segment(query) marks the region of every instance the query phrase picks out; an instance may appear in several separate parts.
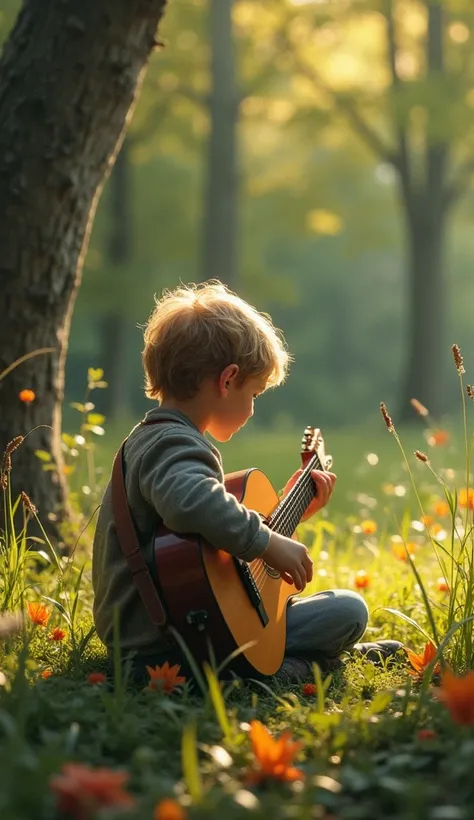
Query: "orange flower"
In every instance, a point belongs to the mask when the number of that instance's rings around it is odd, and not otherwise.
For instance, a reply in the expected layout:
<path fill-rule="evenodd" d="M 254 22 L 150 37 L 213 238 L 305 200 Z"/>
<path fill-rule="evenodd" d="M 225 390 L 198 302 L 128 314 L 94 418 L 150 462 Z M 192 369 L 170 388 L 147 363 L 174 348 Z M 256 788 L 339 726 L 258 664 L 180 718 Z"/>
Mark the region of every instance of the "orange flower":
<path fill-rule="evenodd" d="M 377 525 L 375 521 L 371 520 L 363 520 L 360 525 L 361 529 L 364 534 L 369 535 L 374 534 L 377 530 Z"/>
<path fill-rule="evenodd" d="M 302 747 L 302 742 L 292 742 L 290 731 L 283 733 L 278 739 L 274 739 L 267 729 L 260 721 L 255 720 L 250 723 L 250 738 L 255 757 L 259 765 L 258 769 L 250 774 L 249 781 L 253 783 L 258 783 L 270 778 L 282 781 L 304 780 L 304 772 L 292 766 L 294 757 Z"/>
<path fill-rule="evenodd" d="M 19 394 L 19 398 L 23 403 L 28 404 L 34 401 L 36 397 L 35 393 L 33 390 L 29 389 L 23 389 Z"/>
<path fill-rule="evenodd" d="M 444 577 L 439 577 L 436 583 L 436 589 L 441 592 L 449 592 L 449 586 L 447 582 Z"/>
<path fill-rule="evenodd" d="M 446 444 L 449 440 L 450 436 L 448 432 L 444 430 L 434 430 L 430 435 L 428 439 L 428 444 L 431 446 L 442 446 Z"/>
<path fill-rule="evenodd" d="M 47 679 L 51 677 L 53 673 L 52 672 L 50 669 L 46 669 L 42 671 L 41 676 L 42 679 Z"/>
<path fill-rule="evenodd" d="M 50 635 L 50 639 L 56 641 L 62 641 L 66 636 L 66 632 L 57 626 L 51 633 Z"/>
<path fill-rule="evenodd" d="M 33 624 L 38 625 L 45 627 L 49 619 L 50 615 L 47 609 L 43 604 L 39 603 L 28 603 L 27 606 L 29 616 Z"/>
<path fill-rule="evenodd" d="M 446 705 L 454 722 L 460 725 L 468 725 L 470 726 L 474 724 L 474 670 L 462 677 L 456 677 L 448 668 L 442 674 L 441 683 L 441 687 L 436 688 L 434 691 L 437 698 Z"/>
<path fill-rule="evenodd" d="M 88 679 L 89 684 L 94 685 L 106 682 L 106 677 L 103 673 L 99 672 L 93 672 L 89 674 Z"/>
<path fill-rule="evenodd" d="M 149 688 L 158 690 L 169 694 L 179 685 L 186 682 L 186 678 L 178 675 L 181 667 L 178 663 L 171 668 L 167 660 L 161 667 L 157 665 L 154 669 L 148 666 L 146 667 L 150 678 Z"/>
<path fill-rule="evenodd" d="M 316 684 L 312 683 L 306 683 L 302 685 L 302 689 L 301 690 L 303 695 L 307 696 L 311 696 L 316 694 L 317 690 Z"/>
<path fill-rule="evenodd" d="M 427 642 L 424 648 L 423 654 L 418 654 L 405 646 L 405 650 L 412 668 L 408 673 L 415 677 L 422 678 L 427 668 L 431 663 L 437 654 L 437 650 L 433 643 Z M 433 674 L 438 674 L 440 671 L 440 663 L 438 662 L 433 670 Z"/>
<path fill-rule="evenodd" d="M 428 729 L 422 729 L 418 731 L 417 735 L 417 739 L 420 741 L 430 740 L 435 739 L 438 737 L 436 732 L 432 730 Z"/>
<path fill-rule="evenodd" d="M 434 519 L 433 516 L 429 515 L 422 515 L 420 521 L 428 528 L 434 523 Z"/>
<path fill-rule="evenodd" d="M 447 502 L 442 500 L 438 500 L 434 505 L 434 510 L 435 514 L 439 517 L 447 517 L 450 513 L 450 508 Z"/>
<path fill-rule="evenodd" d="M 406 545 L 397 541 L 392 544 L 392 551 L 396 558 L 402 561 L 408 561 L 407 553 L 413 557 L 417 548 L 417 544 L 411 542 L 407 542 Z"/>
<path fill-rule="evenodd" d="M 472 488 L 460 490 L 458 499 L 460 508 L 469 508 L 470 510 L 474 510 L 474 489 Z"/>
<path fill-rule="evenodd" d="M 127 772 L 118 772 L 104 767 L 95 769 L 80 763 L 67 763 L 62 766 L 61 773 L 53 776 L 49 782 L 50 789 L 58 796 L 58 810 L 77 820 L 86 820 L 94 813 L 104 807 L 132 807 L 135 803 L 134 799 L 123 787 L 129 776 Z"/>
<path fill-rule="evenodd" d="M 369 576 L 365 570 L 361 569 L 356 572 L 354 580 L 354 584 L 357 589 L 363 589 L 369 587 L 370 583 L 370 579 Z"/>
<path fill-rule="evenodd" d="M 430 535 L 434 537 L 438 536 L 443 530 L 443 529 L 442 525 L 437 522 L 435 522 L 430 529 Z"/>
<path fill-rule="evenodd" d="M 154 808 L 153 820 L 186 820 L 187 812 L 176 800 L 169 798 L 165 798 Z"/>

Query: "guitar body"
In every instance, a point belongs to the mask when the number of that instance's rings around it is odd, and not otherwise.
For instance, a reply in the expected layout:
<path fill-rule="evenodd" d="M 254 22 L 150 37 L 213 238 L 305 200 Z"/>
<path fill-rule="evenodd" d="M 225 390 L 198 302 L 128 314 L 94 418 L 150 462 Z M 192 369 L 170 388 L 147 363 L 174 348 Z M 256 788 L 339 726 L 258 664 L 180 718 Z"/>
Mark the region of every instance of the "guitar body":
<path fill-rule="evenodd" d="M 286 608 L 290 597 L 299 591 L 293 586 L 287 583 L 260 558 L 247 563 L 239 561 L 226 552 L 215 549 L 199 536 L 181 536 L 161 527 L 156 533 L 154 554 L 155 560 L 155 580 L 168 616 L 168 621 L 181 636 L 198 663 L 213 660 L 219 665 L 238 649 L 244 648 L 227 667 L 241 676 L 256 677 L 275 674 L 283 661 L 286 639 Z M 257 511 L 267 520 L 278 504 L 278 497 L 271 483 L 264 473 L 256 469 L 229 474 L 225 478 L 225 486 L 245 507 Z"/>
<path fill-rule="evenodd" d="M 283 662 L 286 640 L 286 610 L 290 597 L 298 593 L 296 587 L 282 580 L 279 573 L 267 566 L 262 558 L 248 563 L 214 548 L 198 535 L 178 535 L 161 525 L 157 530 L 154 545 L 153 579 L 168 623 L 180 635 L 198 664 L 208 661 L 219 666 L 236 654 L 225 667 L 243 677 L 258 677 L 275 674 Z M 319 429 L 308 427 L 304 431 L 301 454 L 304 469 L 284 498 L 280 501 L 269 479 L 258 469 L 236 472 L 225 476 L 226 490 L 245 506 L 261 514 L 273 531 L 291 537 L 316 492 L 311 469 L 328 470 L 332 463 L 331 457 L 326 455 Z"/>

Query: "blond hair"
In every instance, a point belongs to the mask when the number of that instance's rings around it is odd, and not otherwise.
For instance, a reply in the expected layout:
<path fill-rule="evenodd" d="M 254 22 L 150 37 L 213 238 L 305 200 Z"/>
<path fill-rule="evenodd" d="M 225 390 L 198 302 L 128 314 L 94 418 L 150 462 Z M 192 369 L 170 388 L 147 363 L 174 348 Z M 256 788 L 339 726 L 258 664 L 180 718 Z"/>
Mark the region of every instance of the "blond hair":
<path fill-rule="evenodd" d="M 165 395 L 181 400 L 195 397 L 204 378 L 218 376 L 227 365 L 234 363 L 240 367 L 239 382 L 243 383 L 246 377 L 267 376 L 267 388 L 279 385 L 284 381 L 290 360 L 282 334 L 273 326 L 270 316 L 260 312 L 233 293 L 216 279 L 201 284 L 179 287 L 172 291 L 164 291 L 156 305 L 144 330 L 145 345 L 142 356 L 145 373 L 145 392 L 149 398 L 162 400 Z"/>

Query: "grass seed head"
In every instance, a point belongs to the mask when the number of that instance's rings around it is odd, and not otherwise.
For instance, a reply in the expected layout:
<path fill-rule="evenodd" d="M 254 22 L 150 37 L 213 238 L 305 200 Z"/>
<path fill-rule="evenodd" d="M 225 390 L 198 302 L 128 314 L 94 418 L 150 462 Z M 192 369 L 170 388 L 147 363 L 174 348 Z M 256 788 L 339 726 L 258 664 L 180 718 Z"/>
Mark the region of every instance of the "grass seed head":
<path fill-rule="evenodd" d="M 465 373 L 465 370 L 463 364 L 463 358 L 459 347 L 456 343 L 452 345 L 452 350 L 456 368 L 459 374 L 461 375 Z"/>
<path fill-rule="evenodd" d="M 25 507 L 32 515 L 36 515 L 38 511 L 36 507 L 32 502 L 28 495 L 23 491 L 21 491 L 20 496 L 21 500 Z"/>
<path fill-rule="evenodd" d="M 393 433 L 395 430 L 392 420 L 387 410 L 385 403 L 381 401 L 380 405 L 380 409 L 386 425 L 389 432 Z"/>
<path fill-rule="evenodd" d="M 424 463 L 428 463 L 429 459 L 427 455 L 421 451 L 417 449 L 414 453 L 417 459 L 422 462 Z"/>

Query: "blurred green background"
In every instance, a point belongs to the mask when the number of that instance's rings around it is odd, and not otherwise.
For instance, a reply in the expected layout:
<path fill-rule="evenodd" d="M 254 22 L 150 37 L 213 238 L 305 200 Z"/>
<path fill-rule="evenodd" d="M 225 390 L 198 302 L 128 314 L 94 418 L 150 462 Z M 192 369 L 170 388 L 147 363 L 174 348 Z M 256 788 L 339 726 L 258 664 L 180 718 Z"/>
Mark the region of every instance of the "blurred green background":
<path fill-rule="evenodd" d="M 449 344 L 458 342 L 468 360 L 474 341 L 472 268 L 474 199 L 470 185 L 474 162 L 474 10 L 472 0 L 392 0 L 346 0 L 339 2 L 315 0 L 170 0 L 159 34 L 164 46 L 152 55 L 143 88 L 121 152 L 100 199 L 73 318 L 67 367 L 64 428 L 71 431 L 76 421 L 69 402 L 82 399 L 88 367 L 102 368 L 110 387 L 93 396 L 109 430 L 103 450 L 104 465 L 129 429 L 152 405 L 143 395 L 142 327 L 163 289 L 216 276 L 273 318 L 284 333 L 294 360 L 287 383 L 258 400 L 256 416 L 237 439 L 222 448 L 227 471 L 253 463 L 267 470 L 278 486 L 298 463 L 301 434 L 306 423 L 322 427 L 343 487 L 351 488 L 386 470 L 390 482 L 388 455 L 371 467 L 365 458 L 369 452 L 397 452 L 378 411 L 382 399 L 397 418 L 418 424 L 408 441 L 423 449 L 422 423 L 408 404 L 411 395 L 433 403 L 434 426 L 449 426 L 455 436 L 458 423 L 458 393 Z M 4 41 L 20 7 L 18 0 L 2 0 L 0 38 Z"/>

